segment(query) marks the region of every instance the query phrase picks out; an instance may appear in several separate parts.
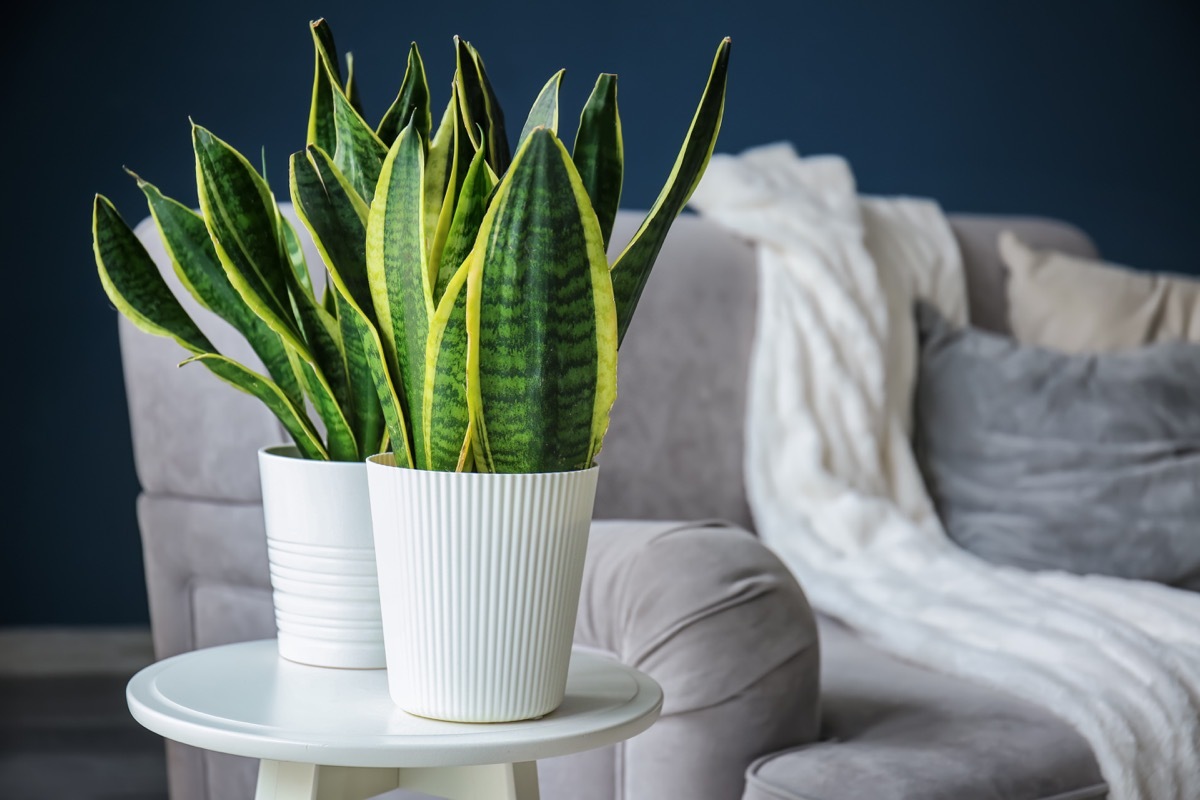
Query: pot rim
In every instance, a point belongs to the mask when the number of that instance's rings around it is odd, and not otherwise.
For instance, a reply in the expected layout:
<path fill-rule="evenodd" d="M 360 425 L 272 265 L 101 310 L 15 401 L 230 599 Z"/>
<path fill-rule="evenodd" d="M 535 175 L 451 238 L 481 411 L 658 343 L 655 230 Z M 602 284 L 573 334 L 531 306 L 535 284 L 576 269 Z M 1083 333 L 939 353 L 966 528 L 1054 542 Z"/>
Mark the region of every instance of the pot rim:
<path fill-rule="evenodd" d="M 543 476 L 582 475 L 597 472 L 600 466 L 595 463 L 590 467 L 583 469 L 546 472 L 498 473 L 458 472 L 447 470 L 432 470 L 403 466 L 392 463 L 385 463 L 385 459 L 394 459 L 394 451 L 388 451 L 368 456 L 365 460 L 369 468 L 373 467 L 398 470 L 408 473 L 437 474 L 471 476 L 479 476 L 475 479 L 483 480 L 487 477 L 515 479 Z"/>
<path fill-rule="evenodd" d="M 258 448 L 257 453 L 260 460 L 266 459 L 310 465 L 317 469 L 360 468 L 365 464 L 363 460 L 351 461 L 340 461 L 306 458 L 301 455 L 297 446 L 293 443 L 279 443 Z"/>

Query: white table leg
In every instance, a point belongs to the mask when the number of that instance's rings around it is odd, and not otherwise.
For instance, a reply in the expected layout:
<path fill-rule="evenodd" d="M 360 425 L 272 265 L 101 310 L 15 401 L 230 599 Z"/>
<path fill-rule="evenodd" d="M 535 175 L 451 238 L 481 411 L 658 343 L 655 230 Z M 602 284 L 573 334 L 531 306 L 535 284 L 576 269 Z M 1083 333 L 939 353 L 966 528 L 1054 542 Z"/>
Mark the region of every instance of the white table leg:
<path fill-rule="evenodd" d="M 255 800 L 315 800 L 317 785 L 317 765 L 276 761 L 264 759 L 260 761 L 258 773 Z"/>
<path fill-rule="evenodd" d="M 260 762 L 255 800 L 366 800 L 398 787 L 398 770 L 394 768 L 377 769 L 339 767 L 276 761 L 264 759 Z"/>
<path fill-rule="evenodd" d="M 403 768 L 399 770 L 399 788 L 410 789 L 450 800 L 539 800 L 539 794 L 536 763 L 531 761 L 512 764 L 499 764 L 472 766 L 418 768 Z"/>
<path fill-rule="evenodd" d="M 255 800 L 365 800 L 396 788 L 410 789 L 450 800 L 539 800 L 539 793 L 536 762 L 469 766 L 387 769 L 336 767 L 264 759 L 260 762 Z"/>

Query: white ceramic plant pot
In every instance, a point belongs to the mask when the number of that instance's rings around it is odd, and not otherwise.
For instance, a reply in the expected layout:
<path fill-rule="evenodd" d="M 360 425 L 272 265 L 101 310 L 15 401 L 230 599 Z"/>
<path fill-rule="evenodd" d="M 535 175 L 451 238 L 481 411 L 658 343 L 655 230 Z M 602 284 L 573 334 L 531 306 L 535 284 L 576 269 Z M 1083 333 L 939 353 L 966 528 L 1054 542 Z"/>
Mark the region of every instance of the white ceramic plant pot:
<path fill-rule="evenodd" d="M 500 722 L 536 718 L 556 709 L 563 700 L 599 468 L 572 472 L 533 474 L 487 474 L 442 472 L 397 468 L 392 454 L 380 454 L 366 460 L 379 574 L 389 690 L 395 705 L 414 715 L 459 722 Z"/>
<path fill-rule="evenodd" d="M 278 636 L 279 655 L 289 660 L 314 666 L 348 668 L 382 668 L 386 666 L 366 467 L 364 462 L 329 462 L 301 458 L 294 446 L 280 445 L 259 450 L 259 462 L 270 571 Z"/>

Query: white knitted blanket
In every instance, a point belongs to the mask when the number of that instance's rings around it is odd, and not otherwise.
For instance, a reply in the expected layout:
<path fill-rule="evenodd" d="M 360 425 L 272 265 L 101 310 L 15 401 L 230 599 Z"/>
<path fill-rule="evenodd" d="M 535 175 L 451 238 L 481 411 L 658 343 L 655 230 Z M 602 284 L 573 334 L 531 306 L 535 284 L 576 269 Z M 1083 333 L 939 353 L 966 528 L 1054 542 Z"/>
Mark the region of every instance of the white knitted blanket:
<path fill-rule="evenodd" d="M 913 297 L 928 299 L 952 320 L 965 321 L 966 305 L 961 258 L 944 215 L 935 203 L 922 199 L 860 197 L 848 164 L 838 157 L 801 158 L 786 143 L 714 158 L 690 203 L 698 212 L 757 245 L 759 278 L 757 328 L 747 404 L 745 472 L 749 500 L 760 536 L 794 572 L 815 607 L 844 621 L 876 646 L 928 667 L 990 685 L 1043 706 L 1075 726 L 1091 745 L 1114 800 L 1195 800 L 1200 797 L 1200 594 L 1139 581 L 997 567 L 974 557 L 946 538 L 920 477 L 910 444 L 909 418 L 917 355 Z"/>

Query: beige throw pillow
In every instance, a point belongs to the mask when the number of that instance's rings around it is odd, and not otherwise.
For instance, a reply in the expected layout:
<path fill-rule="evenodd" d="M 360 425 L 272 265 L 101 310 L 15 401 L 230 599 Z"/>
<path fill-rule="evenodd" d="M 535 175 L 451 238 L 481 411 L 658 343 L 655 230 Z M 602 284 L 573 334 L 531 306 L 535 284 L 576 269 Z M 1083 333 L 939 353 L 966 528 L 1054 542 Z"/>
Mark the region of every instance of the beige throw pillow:
<path fill-rule="evenodd" d="M 999 248 L 1002 261 L 1008 269 L 1008 295 L 1011 332 L 1019 342 L 1066 352 L 1100 352 L 1130 349 L 1157 342 L 1172 340 L 1200 342 L 1200 280 L 1172 274 L 1139 272 L 1125 266 L 1030 247 L 1008 229 L 999 235 Z"/>

